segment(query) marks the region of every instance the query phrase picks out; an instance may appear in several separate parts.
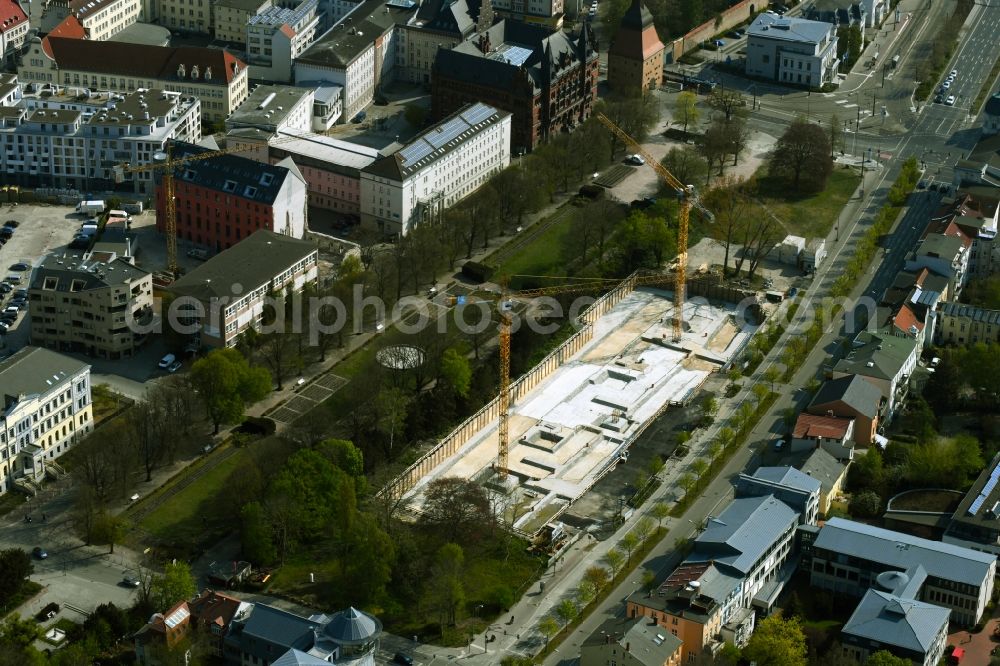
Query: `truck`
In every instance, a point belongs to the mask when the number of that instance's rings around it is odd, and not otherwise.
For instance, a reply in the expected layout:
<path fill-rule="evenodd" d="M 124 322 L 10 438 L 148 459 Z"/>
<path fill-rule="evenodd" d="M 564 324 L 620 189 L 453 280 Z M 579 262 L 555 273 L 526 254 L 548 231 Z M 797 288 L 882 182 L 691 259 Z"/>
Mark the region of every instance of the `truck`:
<path fill-rule="evenodd" d="M 143 211 L 143 203 L 140 201 L 135 202 L 123 203 L 122 207 L 124 211 L 132 215 L 140 215 Z"/>
<path fill-rule="evenodd" d="M 569 536 L 563 523 L 557 521 L 546 524 L 533 538 L 530 546 L 526 549 L 530 553 L 536 553 L 546 555 L 552 555 L 559 551 L 566 542 Z"/>
<path fill-rule="evenodd" d="M 81 201 L 77 207 L 77 212 L 86 215 L 93 215 L 103 213 L 106 208 L 105 202 L 102 200 L 92 200 L 88 201 Z"/>

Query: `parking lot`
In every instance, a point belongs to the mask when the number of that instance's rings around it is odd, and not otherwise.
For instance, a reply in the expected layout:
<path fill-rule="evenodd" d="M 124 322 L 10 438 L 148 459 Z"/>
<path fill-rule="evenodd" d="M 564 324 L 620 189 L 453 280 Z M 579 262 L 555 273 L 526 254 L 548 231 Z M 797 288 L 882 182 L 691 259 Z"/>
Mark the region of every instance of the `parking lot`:
<path fill-rule="evenodd" d="M 0 213 L 0 226 L 12 220 L 18 224 L 0 248 L 0 279 L 11 278 L 11 292 L 0 295 L 0 310 L 10 307 L 11 300 L 17 296 L 17 289 L 27 289 L 30 282 L 31 267 L 37 265 L 41 257 L 48 252 L 66 249 L 83 220 L 82 216 L 76 214 L 74 207 L 19 204 L 4 204 Z M 17 349 L 27 343 L 28 331 L 26 309 L 22 309 L 4 335 L 0 335 L 0 348 L 5 352 Z M 14 270 L 15 264 L 24 264 L 28 270 Z"/>

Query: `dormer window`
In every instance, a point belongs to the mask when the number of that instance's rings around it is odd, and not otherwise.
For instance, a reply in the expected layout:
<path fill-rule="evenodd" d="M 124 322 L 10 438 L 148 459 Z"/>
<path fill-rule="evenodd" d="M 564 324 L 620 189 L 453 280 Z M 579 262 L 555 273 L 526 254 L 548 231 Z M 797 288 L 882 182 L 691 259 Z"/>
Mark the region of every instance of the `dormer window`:
<path fill-rule="evenodd" d="M 177 71 L 177 76 L 180 78 L 184 78 L 186 74 L 186 69 L 184 65 L 180 64 Z"/>
<path fill-rule="evenodd" d="M 269 173 L 264 173 L 261 177 L 260 182 L 262 186 L 268 186 L 272 184 L 274 180 L 273 174 Z"/>
<path fill-rule="evenodd" d="M 203 78 L 206 80 L 210 80 L 212 75 L 212 71 L 211 67 L 206 67 L 205 71 L 204 76 Z"/>
<path fill-rule="evenodd" d="M 191 169 L 185 169 L 183 176 L 183 180 L 193 181 L 196 176 L 196 172 Z"/>
<path fill-rule="evenodd" d="M 194 79 L 198 79 L 199 77 L 199 68 L 197 65 L 193 65 L 191 69 L 191 78 Z"/>
<path fill-rule="evenodd" d="M 45 277 L 43 284 L 43 290 L 56 290 L 59 282 L 58 278 L 52 277 Z"/>
<path fill-rule="evenodd" d="M 223 190 L 226 192 L 236 192 L 237 182 L 230 180 L 226 180 L 223 186 Z"/>
<path fill-rule="evenodd" d="M 255 197 L 257 193 L 257 188 L 252 186 L 246 186 L 244 193 L 246 197 L 251 198 Z"/>

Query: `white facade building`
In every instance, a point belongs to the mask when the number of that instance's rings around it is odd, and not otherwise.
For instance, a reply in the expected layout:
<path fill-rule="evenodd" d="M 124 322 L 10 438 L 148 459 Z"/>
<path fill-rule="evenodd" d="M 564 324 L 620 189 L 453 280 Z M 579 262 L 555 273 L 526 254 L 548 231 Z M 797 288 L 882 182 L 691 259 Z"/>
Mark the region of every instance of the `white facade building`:
<path fill-rule="evenodd" d="M 745 70 L 748 75 L 760 77 L 783 83 L 820 89 L 824 84 L 835 82 L 838 69 L 836 28 L 832 24 L 798 18 L 782 17 L 767 12 L 758 15 L 747 30 L 747 52 Z"/>
<path fill-rule="evenodd" d="M 64 453 L 83 436 L 93 430 L 90 366 L 73 358 L 39 347 L 25 347 L 0 363 L 0 492 L 10 491 L 12 481 L 19 477 L 38 478 L 44 474 L 45 461 L 51 461 Z"/>
<path fill-rule="evenodd" d="M 252 78 L 272 81 L 289 82 L 293 79 L 293 63 L 316 39 L 320 17 L 317 12 L 318 0 L 305 0 L 294 9 L 277 6 L 268 9 L 249 18 L 247 28 L 246 39 L 248 59 Z"/>
<path fill-rule="evenodd" d="M 142 12 L 142 0 L 70 0 L 66 5 L 66 9 L 77 19 L 85 31 L 86 39 L 97 41 L 105 41 L 140 20 Z"/>
<path fill-rule="evenodd" d="M 422 220 L 436 218 L 444 210 L 475 191 L 493 175 L 510 165 L 511 114 L 478 102 L 466 107 L 436 126 L 424 132 L 396 153 L 376 161 L 361 171 L 361 223 L 387 234 L 403 235 Z"/>
<path fill-rule="evenodd" d="M 48 96 L 37 94 L 22 97 L 14 106 L 0 107 L 0 165 L 7 182 L 91 190 L 115 189 L 112 167 L 123 163 L 142 164 L 150 162 L 153 154 L 164 149 L 170 140 L 196 142 L 201 140 L 201 114 L 199 98 L 183 97 L 180 93 L 152 90 L 121 95 L 74 89 L 47 89 Z M 125 175 L 133 193 L 147 195 L 153 192 L 153 172 L 143 172 Z"/>

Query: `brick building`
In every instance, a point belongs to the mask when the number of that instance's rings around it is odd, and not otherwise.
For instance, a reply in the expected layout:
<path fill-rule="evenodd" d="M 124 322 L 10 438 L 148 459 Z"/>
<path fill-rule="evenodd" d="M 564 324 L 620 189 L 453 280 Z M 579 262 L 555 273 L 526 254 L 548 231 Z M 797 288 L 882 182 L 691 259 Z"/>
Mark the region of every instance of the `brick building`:
<path fill-rule="evenodd" d="M 481 102 L 512 114 L 512 154 L 532 150 L 553 133 L 572 128 L 589 117 L 597 97 L 598 56 L 591 28 L 585 24 L 577 34 L 553 33 L 544 28 L 505 19 L 450 50 L 439 50 L 435 60 L 432 79 L 432 113 L 435 120 L 444 119 L 470 103 Z"/>
<path fill-rule="evenodd" d="M 220 251 L 230 247 L 259 230 L 264 229 L 296 238 L 303 238 L 306 221 L 307 197 L 305 180 L 291 159 L 285 159 L 274 166 L 235 155 L 225 155 L 190 163 L 180 166 L 175 175 L 177 237 Z M 156 188 L 157 230 L 165 231 L 165 207 L 163 187 L 161 182 Z M 198 146 L 180 143 L 174 146 L 173 155 L 178 157 L 209 150 Z"/>
<path fill-rule="evenodd" d="M 651 12 L 638 0 L 634 0 L 624 15 L 619 29 L 608 51 L 608 78 L 610 86 L 619 94 L 632 94 L 641 95 L 657 86 L 662 76 L 664 44 L 659 39 Z"/>

